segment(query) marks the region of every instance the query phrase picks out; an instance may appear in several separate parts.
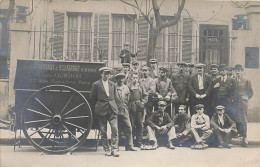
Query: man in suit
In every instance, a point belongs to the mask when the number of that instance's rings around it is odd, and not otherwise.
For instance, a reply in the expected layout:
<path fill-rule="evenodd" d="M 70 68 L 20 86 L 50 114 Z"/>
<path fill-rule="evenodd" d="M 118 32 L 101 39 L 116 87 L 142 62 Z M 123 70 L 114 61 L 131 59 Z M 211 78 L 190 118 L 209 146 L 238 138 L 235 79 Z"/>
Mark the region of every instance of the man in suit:
<path fill-rule="evenodd" d="M 210 78 L 207 74 L 204 73 L 204 69 L 205 65 L 200 63 L 198 63 L 197 65 L 196 63 L 197 74 L 194 75 L 190 78 L 188 86 L 190 95 L 191 105 L 191 115 L 195 114 L 195 105 L 199 104 L 203 104 L 205 107 L 205 114 L 208 114 L 209 106 L 208 101 L 209 103 L 210 87 L 211 83 Z"/>
<path fill-rule="evenodd" d="M 235 89 L 236 88 L 236 84 L 232 78 L 227 75 L 227 69 L 225 65 L 226 64 L 221 64 L 219 68 L 219 72 L 220 76 L 217 80 L 215 85 L 214 86 L 216 89 L 217 87 L 217 96 L 216 101 L 217 105 L 221 105 L 224 106 L 227 114 L 230 114 L 231 111 L 233 106 L 232 103 L 233 98 Z M 213 84 L 212 85 L 213 87 Z"/>
<path fill-rule="evenodd" d="M 234 106 L 235 107 L 237 107 L 235 111 L 230 114 L 231 118 L 236 122 L 237 129 L 239 134 L 243 137 L 242 142 L 242 146 L 246 146 L 245 147 L 248 145 L 247 136 L 247 118 L 248 104 L 248 100 L 252 98 L 253 94 L 253 90 L 252 89 L 250 80 L 244 78 L 243 73 L 243 69 L 242 65 L 238 64 L 235 65 L 236 76 L 235 80 L 237 86 L 235 91 Z"/>
<path fill-rule="evenodd" d="M 211 81 L 211 95 L 209 100 L 210 102 L 209 112 L 208 112 L 210 119 L 215 112 L 214 113 L 215 109 L 215 108 L 217 105 L 218 92 L 219 84 L 219 77 L 220 79 L 219 72 L 219 66 L 216 64 L 212 64 L 210 68 L 211 69 L 211 73 L 210 77 Z"/>
<path fill-rule="evenodd" d="M 105 150 L 105 155 L 108 156 L 113 155 L 111 156 L 119 157 L 119 155 L 117 151 L 118 149 L 118 109 L 117 105 L 120 105 L 120 101 L 116 87 L 116 85 L 111 81 L 109 79 L 110 74 L 111 70 L 109 67 L 103 67 L 99 69 L 102 78 L 94 83 L 93 84 L 91 90 L 90 98 L 95 107 L 94 112 L 94 113 L 97 117 L 99 128 L 101 134 L 101 138 L 104 150 Z M 111 146 L 109 143 L 107 137 L 107 122 L 109 122 L 111 129 L 112 134 L 111 135 Z"/>
<path fill-rule="evenodd" d="M 186 63 L 184 62 L 179 62 L 177 63 L 179 70 L 178 68 L 178 72 L 173 74 L 171 78 L 171 81 L 174 88 L 177 94 L 177 98 L 175 102 L 175 112 L 178 113 L 179 104 L 180 105 L 187 105 L 187 104 L 189 100 L 188 84 L 189 82 L 189 75 L 187 75 L 184 71 L 184 66 L 186 66 Z"/>
<path fill-rule="evenodd" d="M 117 83 L 116 87 L 118 92 L 120 101 L 121 101 L 120 105 L 118 105 L 118 122 L 119 130 L 121 129 L 124 133 L 126 138 L 125 149 L 127 151 L 136 151 L 133 147 L 133 143 L 132 128 L 130 120 L 128 106 L 130 95 L 130 91 L 128 87 L 122 82 L 124 82 L 125 74 L 121 73 L 119 73 L 114 77 L 116 77 Z"/>
<path fill-rule="evenodd" d="M 124 83 L 126 85 L 128 85 L 131 77 L 130 74 L 131 76 L 130 71 L 130 64 L 128 63 L 124 63 L 122 64 L 123 66 L 123 72 L 125 76 Z"/>
<path fill-rule="evenodd" d="M 208 116 L 203 113 L 204 111 L 204 105 L 202 104 L 197 104 L 195 107 L 197 114 L 194 114 L 191 118 L 191 131 L 193 135 L 196 142 L 196 144 L 190 147 L 193 149 L 205 149 L 209 146 L 206 143 L 206 141 L 210 136 L 212 134 L 212 130 L 210 128 L 210 120 Z"/>
<path fill-rule="evenodd" d="M 216 136 L 218 143 L 218 147 L 221 148 L 231 148 L 232 146 L 231 141 L 232 137 L 236 134 L 236 125 L 234 121 L 226 114 L 224 114 L 225 110 L 225 107 L 221 105 L 219 105 L 215 107 L 216 112 L 212 117 L 210 123 L 214 130 L 214 135 Z"/>
<path fill-rule="evenodd" d="M 192 63 L 187 63 L 188 71 L 188 75 L 191 76 L 194 74 L 194 64 Z"/>
<path fill-rule="evenodd" d="M 136 57 L 136 55 L 130 52 L 130 44 L 129 42 L 125 42 L 124 45 L 123 51 L 122 49 L 119 56 L 121 60 L 122 65 L 124 63 L 131 63 L 131 57 L 134 57 L 132 58 Z"/>
<path fill-rule="evenodd" d="M 166 102 L 162 101 L 159 101 L 158 104 L 158 109 L 156 112 L 152 113 L 150 117 L 147 120 L 147 125 L 148 123 L 147 129 L 148 133 L 149 141 L 152 146 L 152 149 L 156 149 L 158 146 L 158 144 L 156 136 L 162 136 L 166 135 L 168 138 L 168 148 L 172 149 L 176 149 L 175 148 L 172 144 L 172 140 L 176 138 L 176 136 L 174 124 L 172 120 L 169 115 L 165 112 L 164 111 L 166 106 Z"/>

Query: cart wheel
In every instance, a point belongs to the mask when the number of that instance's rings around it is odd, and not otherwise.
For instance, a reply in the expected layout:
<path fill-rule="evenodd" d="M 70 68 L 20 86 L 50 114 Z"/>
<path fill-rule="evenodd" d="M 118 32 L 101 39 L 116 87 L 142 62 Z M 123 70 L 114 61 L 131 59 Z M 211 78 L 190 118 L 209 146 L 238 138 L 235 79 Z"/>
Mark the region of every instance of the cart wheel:
<path fill-rule="evenodd" d="M 70 87 L 62 85 L 52 85 L 43 88 L 36 92 L 31 95 L 27 100 L 23 108 L 21 123 L 24 134 L 29 142 L 35 147 L 40 150 L 47 153 L 52 154 L 64 154 L 72 151 L 79 147 L 86 139 L 88 135 L 91 128 L 92 122 L 92 114 L 90 106 L 87 100 L 81 93 L 74 89 Z"/>

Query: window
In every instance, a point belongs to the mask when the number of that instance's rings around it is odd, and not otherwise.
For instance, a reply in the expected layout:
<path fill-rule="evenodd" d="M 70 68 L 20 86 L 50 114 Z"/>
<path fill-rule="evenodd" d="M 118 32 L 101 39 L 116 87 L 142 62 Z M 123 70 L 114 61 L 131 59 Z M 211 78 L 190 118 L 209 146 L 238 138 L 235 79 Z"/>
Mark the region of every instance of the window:
<path fill-rule="evenodd" d="M 24 6 L 16 6 L 18 10 L 16 14 L 17 15 L 16 18 L 16 22 L 19 23 L 26 23 L 26 15 L 28 7 Z"/>
<path fill-rule="evenodd" d="M 246 47 L 245 50 L 245 67 L 248 68 L 259 68 L 259 48 L 257 47 Z"/>
<path fill-rule="evenodd" d="M 178 60 L 178 52 L 177 54 L 178 50 L 178 26 L 177 24 L 174 26 L 172 26 L 168 28 L 168 61 L 171 62 L 177 62 Z"/>
<path fill-rule="evenodd" d="M 68 60 L 87 61 L 91 61 L 91 43 L 92 39 L 91 26 L 91 16 L 90 14 L 72 13 L 68 13 L 68 22 L 67 51 L 67 55 L 66 59 Z"/>
<path fill-rule="evenodd" d="M 145 60 L 146 60 L 146 54 L 144 54 L 147 52 L 148 36 L 149 26 L 147 22 L 143 16 L 139 16 L 138 29 L 138 47 L 139 51 L 145 53 L 141 56 L 139 55 L 138 59 Z"/>
<path fill-rule="evenodd" d="M 53 42 L 53 54 L 51 58 L 52 59 L 58 60 L 62 60 L 63 58 L 63 49 L 64 31 L 64 13 L 56 12 L 54 12 L 54 25 Z"/>
<path fill-rule="evenodd" d="M 113 15 L 112 18 L 112 60 L 118 60 L 120 52 L 122 48 L 122 28 L 123 16 L 121 15 Z"/>
<path fill-rule="evenodd" d="M 184 18 L 183 21 L 183 29 L 182 46 L 182 61 L 189 62 L 191 62 L 192 50 L 192 20 L 189 18 Z M 212 36 L 212 31 L 211 31 L 207 33 L 209 34 L 208 35 Z"/>

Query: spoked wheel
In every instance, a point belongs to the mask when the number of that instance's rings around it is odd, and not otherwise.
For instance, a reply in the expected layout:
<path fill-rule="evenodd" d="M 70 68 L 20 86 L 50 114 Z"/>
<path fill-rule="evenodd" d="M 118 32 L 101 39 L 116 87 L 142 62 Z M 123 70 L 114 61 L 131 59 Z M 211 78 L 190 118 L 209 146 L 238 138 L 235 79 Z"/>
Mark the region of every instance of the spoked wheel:
<path fill-rule="evenodd" d="M 51 154 L 64 154 L 68 152 L 72 151 L 79 147 L 86 139 L 88 135 L 91 128 L 92 122 L 92 114 L 91 109 L 88 102 L 82 94 L 76 90 L 70 87 L 61 85 L 54 85 L 45 87 L 34 93 L 28 98 L 24 106 L 22 114 L 22 118 L 21 122 L 23 131 L 27 139 L 33 146 L 42 151 Z"/>

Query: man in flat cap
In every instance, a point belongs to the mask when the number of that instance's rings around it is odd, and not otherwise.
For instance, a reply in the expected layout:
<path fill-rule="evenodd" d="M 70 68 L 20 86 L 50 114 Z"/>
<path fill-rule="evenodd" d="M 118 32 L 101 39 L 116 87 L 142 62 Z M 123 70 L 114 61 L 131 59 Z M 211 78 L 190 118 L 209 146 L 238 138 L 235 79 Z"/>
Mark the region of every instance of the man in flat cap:
<path fill-rule="evenodd" d="M 143 78 L 140 79 L 140 87 L 141 85 L 144 89 L 148 97 L 148 101 L 145 106 L 146 114 L 146 118 L 150 116 L 152 112 L 153 108 L 153 97 L 156 91 L 156 87 L 155 80 L 149 76 L 150 70 L 150 68 L 146 66 L 143 66 L 142 68 Z"/>
<path fill-rule="evenodd" d="M 219 77 L 217 82 L 215 86 L 213 87 L 217 87 L 218 93 L 217 92 L 217 97 L 216 101 L 217 105 L 221 105 L 225 107 L 226 113 L 228 114 L 230 113 L 233 106 L 233 99 L 236 87 L 236 83 L 235 83 L 234 79 L 230 78 L 227 74 L 227 69 L 225 65 L 226 64 L 221 64 L 219 70 L 220 77 Z"/>
<path fill-rule="evenodd" d="M 128 63 L 124 63 L 122 64 L 123 66 L 123 72 L 125 75 L 124 84 L 127 85 L 129 83 L 131 75 L 130 77 L 131 73 L 130 75 L 130 64 Z"/>
<path fill-rule="evenodd" d="M 133 143 L 132 128 L 130 120 L 128 106 L 130 95 L 130 91 L 128 87 L 124 83 L 125 74 L 124 73 L 120 73 L 115 76 L 117 81 L 117 85 L 116 86 L 119 96 L 120 102 L 118 106 L 118 125 L 120 128 L 118 129 L 123 131 L 126 138 L 125 149 L 127 151 L 136 151 L 133 147 Z"/>
<path fill-rule="evenodd" d="M 105 150 L 105 155 L 108 156 L 112 155 L 113 156 L 118 157 L 119 155 L 117 151 L 118 147 L 118 107 L 116 106 L 120 105 L 120 101 L 116 86 L 112 81 L 109 81 L 109 78 L 111 70 L 109 67 L 103 67 L 99 69 L 102 78 L 92 84 L 90 99 L 92 103 L 95 106 L 94 113 L 97 117 L 99 128 L 101 134 L 101 138 L 104 150 Z M 112 134 L 111 135 L 111 144 L 109 144 L 107 137 L 107 122 L 109 122 L 111 129 Z"/>
<path fill-rule="evenodd" d="M 134 57 L 132 58 L 136 57 L 136 55 L 130 52 L 130 44 L 129 42 L 125 42 L 124 45 L 123 51 L 122 49 L 119 56 L 121 60 L 122 65 L 124 63 L 131 63 L 131 58 Z"/>
<path fill-rule="evenodd" d="M 176 148 L 172 145 L 172 140 L 177 137 L 176 136 L 174 125 L 173 121 L 172 120 L 169 115 L 165 112 L 164 111 L 166 106 L 166 102 L 162 101 L 159 101 L 158 104 L 158 110 L 151 114 L 151 115 L 147 120 L 147 129 L 149 138 L 149 142 L 152 146 L 152 149 L 156 149 L 158 146 L 158 144 L 156 136 L 164 136 L 164 135 L 168 137 L 168 148 L 172 149 Z"/>
<path fill-rule="evenodd" d="M 156 91 L 155 95 L 158 100 L 165 100 L 168 104 L 172 101 L 170 100 L 175 101 L 177 99 L 177 95 L 173 87 L 170 79 L 166 77 L 167 69 L 164 67 L 160 67 L 159 70 L 159 77 L 155 79 L 156 87 Z M 170 115 L 171 119 L 173 116 L 171 112 L 172 108 L 170 106 L 166 108 L 166 112 Z"/>
<path fill-rule="evenodd" d="M 194 64 L 192 63 L 187 63 L 188 73 L 189 76 L 192 76 L 194 73 Z"/>
<path fill-rule="evenodd" d="M 149 61 L 151 69 L 150 72 L 150 74 L 149 74 L 153 79 L 158 78 L 159 75 L 158 66 L 157 67 L 158 63 L 156 59 L 150 59 Z"/>
<path fill-rule="evenodd" d="M 226 66 L 227 74 L 230 78 L 234 78 L 233 73 L 233 68 L 229 66 L 227 68 Z"/>
<path fill-rule="evenodd" d="M 190 78 L 189 75 L 186 74 L 184 70 L 184 66 L 187 64 L 184 62 L 179 62 L 177 63 L 178 67 L 178 72 L 173 74 L 171 77 L 171 80 L 174 88 L 177 94 L 177 100 L 175 100 L 175 112 L 178 113 L 179 104 L 180 105 L 184 105 L 188 106 L 189 96 L 188 88 L 189 78 Z"/>
<path fill-rule="evenodd" d="M 210 120 L 208 116 L 209 115 L 204 114 L 204 105 L 202 104 L 197 104 L 195 107 L 197 114 L 194 114 L 191 118 L 191 131 L 195 139 L 196 143 L 196 144 L 190 147 L 193 149 L 205 149 L 209 146 L 206 143 L 206 139 L 208 139 L 212 133 L 212 131 L 210 128 Z"/>
<path fill-rule="evenodd" d="M 206 74 L 204 73 L 204 69 L 205 65 L 200 63 L 199 63 L 197 64 L 196 65 L 197 73 L 190 78 L 188 86 L 190 95 L 191 105 L 191 114 L 192 116 L 195 112 L 195 108 L 193 107 L 197 104 L 203 104 L 205 107 L 205 114 L 208 114 L 209 106 L 209 97 L 210 93 L 211 83 L 210 77 Z"/>
<path fill-rule="evenodd" d="M 140 68 L 139 69 L 139 64 L 138 60 L 133 60 L 132 63 L 132 68 L 130 70 L 130 79 L 132 77 L 133 73 L 138 73 L 139 78 L 142 78 L 142 72 Z"/>
<path fill-rule="evenodd" d="M 244 78 L 243 73 L 243 68 L 241 64 L 236 64 L 235 66 L 236 76 L 235 80 L 237 86 L 235 91 L 234 106 L 235 107 L 237 107 L 235 111 L 233 111 L 230 115 L 231 119 L 235 121 L 237 128 L 239 134 L 243 137 L 242 142 L 242 146 L 246 146 L 248 145 L 247 136 L 247 118 L 248 104 L 248 100 L 250 100 L 251 99 L 253 95 L 253 91 L 252 89 L 250 80 Z"/>
<path fill-rule="evenodd" d="M 210 119 L 215 112 L 214 113 L 215 109 L 215 108 L 217 105 L 218 92 L 219 84 L 219 77 L 220 79 L 219 72 L 219 65 L 215 64 L 212 64 L 210 68 L 211 70 L 210 81 L 211 79 L 211 90 L 210 90 L 211 92 L 209 98 L 210 104 L 209 108 L 209 112 L 208 112 Z"/>
<path fill-rule="evenodd" d="M 173 140 L 173 144 L 177 146 L 186 146 L 190 145 L 190 139 L 192 138 L 191 131 L 191 125 L 190 123 L 191 119 L 189 115 L 187 114 L 186 110 L 186 106 L 184 105 L 179 105 L 178 112 L 174 118 L 174 120 L 173 118 L 176 133 L 177 137 L 177 138 Z"/>
<path fill-rule="evenodd" d="M 236 134 L 236 125 L 234 121 L 228 116 L 230 115 L 225 114 L 225 107 L 221 105 L 219 105 L 215 107 L 216 112 L 212 117 L 210 123 L 214 130 L 214 134 L 218 142 L 218 147 L 221 148 L 230 148 L 232 147 L 231 140 Z"/>
<path fill-rule="evenodd" d="M 115 76 L 117 74 L 122 72 L 123 70 L 123 69 L 122 65 L 118 65 L 113 68 L 113 72 L 111 72 L 112 76 L 111 76 L 110 80 L 116 84 L 117 82 Z"/>

